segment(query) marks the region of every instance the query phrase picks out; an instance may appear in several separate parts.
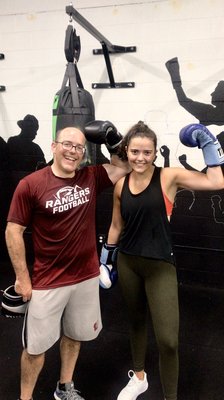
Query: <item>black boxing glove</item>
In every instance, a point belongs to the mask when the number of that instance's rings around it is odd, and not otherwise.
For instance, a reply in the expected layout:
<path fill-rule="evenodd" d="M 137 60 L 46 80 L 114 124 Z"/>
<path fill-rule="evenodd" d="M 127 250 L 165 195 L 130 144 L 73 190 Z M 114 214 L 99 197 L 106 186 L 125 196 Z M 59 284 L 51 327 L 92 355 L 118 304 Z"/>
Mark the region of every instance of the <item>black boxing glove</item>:
<path fill-rule="evenodd" d="M 86 138 L 89 142 L 97 144 L 105 144 L 110 154 L 116 154 L 123 137 L 122 136 L 117 130 L 115 126 L 110 121 L 106 121 L 97 120 L 93 121 L 92 121 L 85 125 L 84 132 Z"/>

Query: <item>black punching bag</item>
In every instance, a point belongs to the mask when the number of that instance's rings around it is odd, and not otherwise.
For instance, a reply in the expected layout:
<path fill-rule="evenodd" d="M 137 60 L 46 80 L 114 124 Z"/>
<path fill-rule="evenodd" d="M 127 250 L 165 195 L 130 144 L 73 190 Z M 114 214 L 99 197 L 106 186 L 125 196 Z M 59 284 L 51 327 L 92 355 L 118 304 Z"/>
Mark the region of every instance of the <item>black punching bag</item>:
<path fill-rule="evenodd" d="M 60 129 L 70 126 L 77 127 L 82 131 L 87 122 L 95 120 L 95 109 L 92 96 L 88 91 L 84 89 L 78 69 L 77 64 L 80 52 L 80 41 L 71 25 L 69 25 L 66 31 L 65 44 L 65 53 L 67 61 L 68 61 L 61 88 L 55 95 L 53 105 L 53 124 L 52 128 L 53 132 L 53 140 L 55 140 L 56 132 Z"/>

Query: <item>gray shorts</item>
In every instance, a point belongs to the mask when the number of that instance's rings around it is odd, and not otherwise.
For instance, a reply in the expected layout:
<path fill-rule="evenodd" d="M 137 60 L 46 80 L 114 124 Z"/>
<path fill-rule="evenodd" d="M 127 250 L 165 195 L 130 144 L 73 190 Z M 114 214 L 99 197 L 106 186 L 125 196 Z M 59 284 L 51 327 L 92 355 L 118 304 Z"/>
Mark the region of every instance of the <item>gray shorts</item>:
<path fill-rule="evenodd" d="M 94 339 L 97 337 L 102 328 L 99 292 L 99 277 L 98 277 L 76 284 L 48 290 L 33 290 L 31 299 L 29 303 L 27 314 L 24 320 L 23 333 L 23 345 L 29 354 L 39 354 L 43 353 L 51 347 L 61 337 L 61 332 L 68 337 L 78 341 L 86 341 Z"/>

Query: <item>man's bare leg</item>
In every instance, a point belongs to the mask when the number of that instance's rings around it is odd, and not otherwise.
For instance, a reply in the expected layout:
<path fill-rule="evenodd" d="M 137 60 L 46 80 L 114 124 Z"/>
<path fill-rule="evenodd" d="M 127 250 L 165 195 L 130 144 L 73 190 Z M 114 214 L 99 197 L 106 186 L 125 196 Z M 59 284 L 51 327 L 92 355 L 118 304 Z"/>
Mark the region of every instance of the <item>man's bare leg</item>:
<path fill-rule="evenodd" d="M 79 355 L 81 342 L 73 340 L 65 336 L 63 336 L 60 343 L 61 366 L 60 379 L 60 383 L 68 383 L 72 381 L 73 379 L 73 375 L 77 360 Z"/>
<path fill-rule="evenodd" d="M 35 387 L 39 374 L 44 364 L 45 359 L 45 355 L 44 353 L 39 355 L 32 355 L 28 354 L 26 350 L 23 350 L 23 351 L 21 359 L 21 392 L 20 399 L 24 400 L 28 400 L 32 399 L 33 391 Z"/>

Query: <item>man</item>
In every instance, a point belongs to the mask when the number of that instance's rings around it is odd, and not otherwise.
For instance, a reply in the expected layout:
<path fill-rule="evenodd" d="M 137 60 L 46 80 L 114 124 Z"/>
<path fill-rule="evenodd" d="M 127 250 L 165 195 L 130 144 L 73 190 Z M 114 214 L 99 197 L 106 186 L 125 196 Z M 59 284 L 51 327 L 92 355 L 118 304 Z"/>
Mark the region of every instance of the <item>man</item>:
<path fill-rule="evenodd" d="M 53 164 L 31 174 L 21 180 L 14 194 L 9 212 L 6 233 L 6 241 L 9 253 L 16 274 L 15 291 L 22 295 L 24 301 L 29 301 L 28 311 L 24 321 L 23 339 L 24 347 L 21 360 L 21 400 L 30 400 L 38 377 L 44 363 L 45 352 L 58 340 L 61 334 L 61 322 L 63 332 L 60 343 L 61 363 L 60 378 L 54 394 L 55 399 L 84 400 L 74 387 L 73 375 L 80 348 L 80 341 L 96 339 L 102 327 L 99 300 L 99 262 L 96 248 L 95 219 L 96 196 L 103 189 L 113 184 L 128 172 L 127 164 L 120 161 L 116 155 L 111 156 L 111 164 L 107 164 L 78 168 L 84 159 L 86 138 L 82 131 L 72 126 L 58 132 L 52 144 Z M 105 137 L 105 142 L 109 150 L 113 150 L 120 144 L 121 136 L 110 122 L 97 121 L 88 127 L 87 138 L 91 140 L 91 130 L 97 139 L 99 131 L 101 137 Z M 23 232 L 31 223 L 35 256 L 32 277 L 30 275 L 26 262 Z"/>

